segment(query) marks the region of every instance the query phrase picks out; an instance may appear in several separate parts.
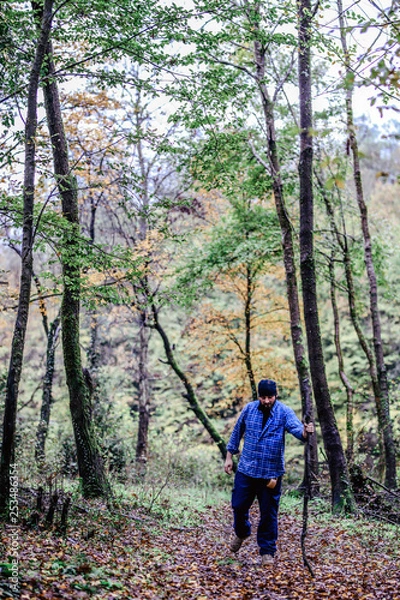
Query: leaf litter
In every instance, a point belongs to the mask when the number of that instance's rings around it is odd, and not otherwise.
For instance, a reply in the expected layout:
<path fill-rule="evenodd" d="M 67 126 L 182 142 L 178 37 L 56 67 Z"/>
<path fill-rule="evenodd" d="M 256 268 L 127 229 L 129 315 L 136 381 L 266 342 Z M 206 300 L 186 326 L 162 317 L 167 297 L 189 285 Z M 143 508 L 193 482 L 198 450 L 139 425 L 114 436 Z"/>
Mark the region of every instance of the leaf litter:
<path fill-rule="evenodd" d="M 55 529 L 19 527 L 19 560 L 20 594 L 13 597 L 4 572 L 0 572 L 0 598 L 28 600 L 95 598 L 99 599 L 154 600 L 303 600 L 327 598 L 331 600 L 400 600 L 399 538 L 394 535 L 392 543 L 378 533 L 382 525 L 378 522 L 362 523 L 362 531 L 342 526 L 339 519 L 333 518 L 328 522 L 310 521 L 306 544 L 308 561 L 312 564 L 315 578 L 303 567 L 300 543 L 301 523 L 300 509 L 289 514 L 281 511 L 277 559 L 273 567 L 261 567 L 254 534 L 245 542 L 237 555 L 230 553 L 227 544 L 231 531 L 231 510 L 227 504 L 220 508 L 210 507 L 206 513 L 198 513 L 197 525 L 183 528 L 179 522 L 169 523 L 159 516 L 134 511 L 108 510 L 100 505 L 87 503 L 81 512 L 75 511 L 66 537 L 58 536 Z M 1 536 L 5 552 L 10 543 L 10 531 L 6 526 Z M 252 522 L 257 522 L 257 507 L 252 508 Z M 6 553 L 0 560 L 7 560 Z"/>

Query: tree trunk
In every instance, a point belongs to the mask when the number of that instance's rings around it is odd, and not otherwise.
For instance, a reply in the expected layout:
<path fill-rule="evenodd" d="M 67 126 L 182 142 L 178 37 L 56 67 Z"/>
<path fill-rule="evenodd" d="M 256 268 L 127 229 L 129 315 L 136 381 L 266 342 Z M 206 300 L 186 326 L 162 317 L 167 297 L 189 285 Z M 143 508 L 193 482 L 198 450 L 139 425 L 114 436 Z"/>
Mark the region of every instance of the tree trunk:
<path fill-rule="evenodd" d="M 89 310 L 90 322 L 90 338 L 89 347 L 87 352 L 87 356 L 88 364 L 90 371 L 94 373 L 97 371 L 99 364 L 99 356 L 97 348 L 98 346 L 98 323 L 96 310 Z"/>
<path fill-rule="evenodd" d="M 347 292 L 349 309 L 351 321 L 358 338 L 361 347 L 368 361 L 372 389 L 375 397 L 379 394 L 379 385 L 374 357 L 373 353 L 362 329 L 356 301 L 356 294 L 353 275 L 349 245 L 344 219 L 342 217 L 343 231 L 341 232 L 336 224 L 333 205 L 327 193 L 322 180 L 317 171 L 315 174 L 331 225 L 331 228 L 341 252 L 344 266 Z"/>
<path fill-rule="evenodd" d="M 153 324 L 151 325 L 159 334 L 162 340 L 166 356 L 168 363 L 184 385 L 186 392 L 184 396 L 188 401 L 191 408 L 198 419 L 202 424 L 218 447 L 223 458 L 225 459 L 227 451 L 225 442 L 213 425 L 207 414 L 201 406 L 198 400 L 192 385 L 189 379 L 186 375 L 180 368 L 176 361 L 167 335 L 159 321 L 158 312 L 154 304 L 152 304 L 152 308 Z"/>
<path fill-rule="evenodd" d="M 342 48 L 343 49 L 347 83 L 346 96 L 346 112 L 349 141 L 353 159 L 353 176 L 356 192 L 357 201 L 359 208 L 364 244 L 364 258 L 369 284 L 370 310 L 372 325 L 374 350 L 379 388 L 375 397 L 379 424 L 383 437 L 386 470 L 385 477 L 385 485 L 390 489 L 396 489 L 396 452 L 390 415 L 390 404 L 386 365 L 384 359 L 379 308 L 378 303 L 378 286 L 372 256 L 372 245 L 369 227 L 368 214 L 364 196 L 357 139 L 353 114 L 353 72 L 351 68 L 346 37 L 342 1 L 337 0 Z"/>
<path fill-rule="evenodd" d="M 139 347 L 139 371 L 138 376 L 139 398 L 139 419 L 137 440 L 136 453 L 136 461 L 143 466 L 143 472 L 147 461 L 148 451 L 148 435 L 150 416 L 150 398 L 149 387 L 148 364 L 149 331 L 146 326 L 148 317 L 147 310 L 142 310 L 140 314 Z"/>
<path fill-rule="evenodd" d="M 46 369 L 43 383 L 41 413 L 41 417 L 36 432 L 35 457 L 38 469 L 41 470 L 44 465 L 45 457 L 45 446 L 48 430 L 52 400 L 52 388 L 54 373 L 54 361 L 55 347 L 59 332 L 60 317 L 59 314 L 49 328 L 46 304 L 43 295 L 40 280 L 32 268 L 32 278 L 35 283 L 37 289 L 39 309 L 41 314 L 43 327 L 47 342 L 46 357 Z M 10 242 L 10 246 L 22 259 L 22 253 L 20 249 Z"/>
<path fill-rule="evenodd" d="M 380 390 L 375 360 L 374 355 L 369 343 L 364 334 L 360 321 L 360 317 L 356 301 L 356 293 L 353 275 L 350 251 L 344 219 L 342 219 L 343 225 L 343 233 L 339 230 L 336 224 L 334 214 L 334 209 L 331 200 L 327 194 L 320 176 L 316 172 L 316 176 L 331 224 L 332 231 L 334 232 L 338 245 L 341 249 L 344 265 L 347 291 L 349 310 L 352 324 L 356 333 L 361 347 L 368 361 L 371 384 L 377 408 L 381 404 L 375 399 L 379 398 Z M 380 424 L 380 413 L 377 409 L 378 417 L 378 421 Z M 383 443 L 381 443 L 382 453 L 384 449 Z"/>
<path fill-rule="evenodd" d="M 55 353 L 56 344 L 60 329 L 60 315 L 58 315 L 51 324 L 47 338 L 46 365 L 46 371 L 43 386 L 42 401 L 40 419 L 36 433 L 35 460 L 40 471 L 42 469 L 45 461 L 45 447 L 48 431 L 50 419 L 51 406 L 53 402 L 52 389 L 54 375 Z"/>
<path fill-rule="evenodd" d="M 346 375 L 344 367 L 344 361 L 341 344 L 340 329 L 340 321 L 339 312 L 336 299 L 336 287 L 334 261 L 334 255 L 329 258 L 330 292 L 331 302 L 334 321 L 334 331 L 335 345 L 338 362 L 339 375 L 346 391 L 347 402 L 346 403 L 346 429 L 347 435 L 346 456 L 349 467 L 353 464 L 354 460 L 354 406 L 353 395 L 354 391 Z"/>
<path fill-rule="evenodd" d="M 345 456 L 335 418 L 332 405 L 326 376 L 319 323 L 313 241 L 314 229 L 313 184 L 312 180 L 313 158 L 311 84 L 311 58 L 310 54 L 312 10 L 310 0 L 300 0 L 298 5 L 299 15 L 299 61 L 298 65 L 300 105 L 300 151 L 299 168 L 300 190 L 300 260 L 303 298 L 310 367 L 315 400 L 330 472 L 333 510 L 352 509 L 353 503 Z"/>
<path fill-rule="evenodd" d="M 13 335 L 9 368 L 7 382 L 4 417 L 0 469 L 0 514 L 7 514 L 10 494 L 10 467 L 13 461 L 15 440 L 17 405 L 23 358 L 25 337 L 29 312 L 33 259 L 33 217 L 36 156 L 35 140 L 37 127 L 37 96 L 41 70 L 51 29 L 53 0 L 45 0 L 40 26 L 34 61 L 30 73 L 28 93 L 28 102 L 25 129 L 25 154 L 24 173 L 22 251 L 21 264 L 20 287 L 16 322 Z"/>
<path fill-rule="evenodd" d="M 246 286 L 245 309 L 245 363 L 250 385 L 253 400 L 257 400 L 258 396 L 258 392 L 253 369 L 251 351 L 251 325 L 252 309 L 253 283 L 251 270 L 248 265 L 246 268 Z"/>
<path fill-rule="evenodd" d="M 144 475 L 146 470 L 146 465 L 148 454 L 148 438 L 150 418 L 150 393 L 148 363 L 149 364 L 148 356 L 150 332 L 146 325 L 148 320 L 148 307 L 146 302 L 144 302 L 139 314 L 139 362 L 138 366 L 139 412 L 139 417 L 136 450 L 136 460 L 138 464 L 140 475 Z M 141 91 L 137 90 L 136 112 L 136 129 L 139 134 L 137 147 L 138 157 L 143 189 L 140 203 L 140 212 L 138 220 L 139 230 L 139 241 L 144 242 L 148 235 L 148 212 L 150 203 L 149 182 L 150 171 L 152 163 L 147 164 L 143 150 L 142 141 L 142 127 L 145 117 L 142 106 Z M 146 277 L 146 289 L 148 284 Z"/>
<path fill-rule="evenodd" d="M 89 369 L 92 374 L 97 372 L 99 364 L 98 342 L 98 326 L 97 313 L 96 309 L 92 309 L 89 311 L 90 321 L 90 341 L 87 353 L 88 365 Z M 96 226 L 95 228 L 98 204 L 91 194 L 89 198 L 90 202 L 90 210 L 89 233 L 89 238 L 92 245 L 94 244 L 96 235 Z"/>
<path fill-rule="evenodd" d="M 62 263 L 64 290 L 61 308 L 62 338 L 65 370 L 70 400 L 70 407 L 77 451 L 79 473 L 82 479 L 83 495 L 87 497 L 106 496 L 109 491 L 102 460 L 98 450 L 93 427 L 90 391 L 84 377 L 81 359 L 79 326 L 80 304 L 79 220 L 76 181 L 70 172 L 67 143 L 64 130 L 58 89 L 55 78 L 52 47 L 50 42 L 47 48 L 47 77 L 43 88 L 48 126 L 52 145 L 55 175 L 62 204 L 62 212 L 68 224 L 65 228 L 61 258 Z"/>
<path fill-rule="evenodd" d="M 314 412 L 310 376 L 303 339 L 298 288 L 295 261 L 295 255 L 291 223 L 286 209 L 275 128 L 274 105 L 270 97 L 265 82 L 265 51 L 260 41 L 254 40 L 254 53 L 256 65 L 256 74 L 260 96 L 262 104 L 267 135 L 267 148 L 268 164 L 255 153 L 256 157 L 271 175 L 273 186 L 274 199 L 281 230 L 284 263 L 290 319 L 291 338 L 301 397 L 303 417 L 307 415 L 314 421 Z M 312 474 L 313 495 L 317 490 L 318 460 L 318 452 L 315 434 L 309 442 L 310 470 Z M 255 32 L 258 30 L 258 24 L 254 23 Z"/>

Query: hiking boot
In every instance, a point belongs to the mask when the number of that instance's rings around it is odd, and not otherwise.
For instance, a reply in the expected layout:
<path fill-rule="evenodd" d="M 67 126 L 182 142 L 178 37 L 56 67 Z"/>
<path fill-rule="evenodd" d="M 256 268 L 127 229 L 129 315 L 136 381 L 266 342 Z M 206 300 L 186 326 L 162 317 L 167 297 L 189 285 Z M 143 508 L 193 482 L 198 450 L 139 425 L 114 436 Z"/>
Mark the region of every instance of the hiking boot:
<path fill-rule="evenodd" d="M 261 556 L 261 565 L 264 566 L 271 566 L 271 568 L 274 564 L 274 556 L 269 554 L 265 554 Z"/>
<path fill-rule="evenodd" d="M 235 533 L 232 537 L 232 538 L 229 545 L 231 551 L 235 553 L 237 553 L 241 547 L 243 543 L 245 538 L 239 538 Z"/>

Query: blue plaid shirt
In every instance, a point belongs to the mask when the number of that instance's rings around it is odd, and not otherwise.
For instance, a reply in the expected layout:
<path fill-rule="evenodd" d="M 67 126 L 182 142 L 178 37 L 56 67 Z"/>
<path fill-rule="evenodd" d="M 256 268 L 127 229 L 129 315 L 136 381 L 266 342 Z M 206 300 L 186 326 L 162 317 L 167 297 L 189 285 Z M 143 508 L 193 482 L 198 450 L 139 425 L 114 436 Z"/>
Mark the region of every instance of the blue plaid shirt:
<path fill-rule="evenodd" d="M 284 463 L 285 433 L 289 432 L 298 439 L 304 442 L 302 434 L 304 427 L 292 409 L 277 400 L 273 404 L 270 415 L 263 429 L 262 427 L 263 413 L 259 408 L 260 404 L 258 400 L 246 405 L 241 413 L 233 431 L 226 449 L 233 454 L 238 454 L 240 441 L 244 435 L 244 444 L 238 465 L 238 470 L 246 475 L 256 478 L 277 478 L 285 473 Z"/>

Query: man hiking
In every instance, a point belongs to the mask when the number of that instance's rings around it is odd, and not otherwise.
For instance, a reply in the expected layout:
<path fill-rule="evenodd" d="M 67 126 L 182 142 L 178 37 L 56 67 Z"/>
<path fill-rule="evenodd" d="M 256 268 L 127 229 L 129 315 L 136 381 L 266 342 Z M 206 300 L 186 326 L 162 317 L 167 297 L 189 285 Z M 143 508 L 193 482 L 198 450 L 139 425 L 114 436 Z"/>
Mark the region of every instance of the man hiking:
<path fill-rule="evenodd" d="M 260 510 L 260 518 L 257 531 L 257 541 L 260 551 L 262 565 L 273 565 L 276 549 L 276 543 L 278 535 L 278 510 L 281 493 L 282 477 L 285 471 L 284 464 L 285 432 L 288 432 L 304 443 L 308 435 L 314 432 L 314 423 L 302 424 L 292 409 L 278 400 L 276 382 L 269 379 L 262 379 L 258 385 L 258 400 L 251 402 L 244 407 L 234 428 L 227 446 L 227 455 L 225 463 L 225 472 L 231 475 L 233 471 L 233 455 L 238 454 L 240 441 L 244 437 L 243 449 L 239 461 L 232 493 L 232 506 L 234 518 L 234 535 L 229 548 L 236 553 L 240 548 L 244 540 L 250 536 L 251 526 L 249 519 L 249 510 L 257 496 Z"/>

